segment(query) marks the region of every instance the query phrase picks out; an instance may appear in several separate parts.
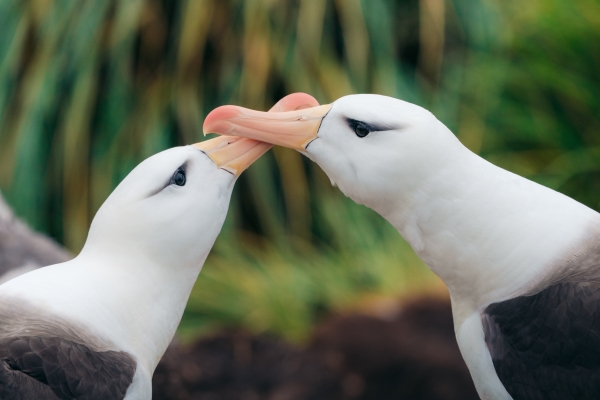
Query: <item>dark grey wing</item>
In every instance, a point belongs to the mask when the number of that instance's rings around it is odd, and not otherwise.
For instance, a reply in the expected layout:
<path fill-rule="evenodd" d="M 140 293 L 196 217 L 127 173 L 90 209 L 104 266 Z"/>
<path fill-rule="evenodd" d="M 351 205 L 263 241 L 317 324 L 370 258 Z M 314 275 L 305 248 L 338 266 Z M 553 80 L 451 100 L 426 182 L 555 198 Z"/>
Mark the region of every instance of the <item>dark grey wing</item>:
<path fill-rule="evenodd" d="M 515 400 L 530 399 L 555 399 L 559 400 L 580 399 L 600 399 L 600 286 L 595 283 L 562 283 L 551 286 L 533 296 L 523 296 L 488 306 L 483 315 L 483 322 L 486 343 L 491 355 L 497 375 L 509 393 Z"/>
<path fill-rule="evenodd" d="M 49 238 L 33 231 L 17 218 L 5 202 L 0 192 L 0 277 L 5 273 L 29 264 L 33 267 L 40 267 L 63 262 L 73 258 L 70 254 Z"/>
<path fill-rule="evenodd" d="M 108 399 L 123 399 L 135 375 L 136 361 L 128 354 L 123 352 L 109 351 L 97 352 L 90 350 L 87 346 L 57 337 L 39 337 L 25 337 L 5 338 L 0 341 L 0 361 L 2 362 L 0 372 L 0 394 L 2 399 L 26 399 L 30 397 L 18 397 L 23 388 L 18 388 L 17 383 L 31 385 L 32 390 L 38 390 L 40 383 L 50 389 L 54 396 L 47 399 L 72 399 L 85 400 Z"/>
<path fill-rule="evenodd" d="M 5 400 L 27 400 L 31 399 L 42 400 L 57 400 L 59 399 L 48 386 L 21 372 L 12 370 L 4 361 L 0 361 L 0 399 Z"/>

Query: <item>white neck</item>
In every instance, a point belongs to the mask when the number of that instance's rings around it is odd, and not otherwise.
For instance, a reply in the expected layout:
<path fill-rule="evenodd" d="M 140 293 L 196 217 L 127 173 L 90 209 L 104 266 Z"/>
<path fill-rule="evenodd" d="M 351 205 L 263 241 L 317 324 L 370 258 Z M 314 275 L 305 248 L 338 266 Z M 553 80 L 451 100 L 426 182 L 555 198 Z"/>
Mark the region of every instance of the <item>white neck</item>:
<path fill-rule="evenodd" d="M 208 253 L 197 264 L 188 266 L 179 265 L 168 268 L 153 264 L 153 260 L 144 258 L 139 254 L 129 262 L 122 255 L 118 259 L 118 263 L 126 263 L 127 268 L 111 268 L 110 275 L 106 277 L 105 287 L 114 287 L 114 282 L 118 280 L 121 290 L 113 292 L 113 298 L 103 299 L 102 307 L 106 310 L 108 318 L 113 312 L 114 329 L 120 329 L 119 337 L 124 339 L 126 345 L 132 348 L 139 357 L 147 364 L 149 371 L 153 371 L 173 337 L 181 319 L 190 294 Z M 92 274 L 101 276 L 106 275 L 106 263 L 112 261 L 103 259 L 101 264 L 93 261 L 101 258 L 96 255 L 83 252 L 78 258 Z"/>
<path fill-rule="evenodd" d="M 121 255 L 113 258 L 106 254 L 83 250 L 80 255 L 71 261 L 37 270 L 8 282 L 0 287 L 0 295 L 23 296 L 29 301 L 52 313 L 71 321 L 77 321 L 95 335 L 116 345 L 119 349 L 133 354 L 148 373 L 152 373 L 175 333 L 192 289 L 208 253 L 197 264 L 190 266 L 174 266 L 170 268 L 154 265 L 152 260 L 146 259 L 140 254 Z"/>
<path fill-rule="evenodd" d="M 468 308 L 477 309 L 493 302 L 525 293 L 551 274 L 556 263 L 576 246 L 594 226 L 590 221 L 600 227 L 600 215 L 587 207 L 559 193 L 495 166 L 461 146 L 455 157 L 449 158 L 447 164 L 409 193 L 397 197 L 398 201 L 391 207 L 380 212 L 402 235 L 425 262 L 447 285 L 454 301 L 466 302 Z"/>

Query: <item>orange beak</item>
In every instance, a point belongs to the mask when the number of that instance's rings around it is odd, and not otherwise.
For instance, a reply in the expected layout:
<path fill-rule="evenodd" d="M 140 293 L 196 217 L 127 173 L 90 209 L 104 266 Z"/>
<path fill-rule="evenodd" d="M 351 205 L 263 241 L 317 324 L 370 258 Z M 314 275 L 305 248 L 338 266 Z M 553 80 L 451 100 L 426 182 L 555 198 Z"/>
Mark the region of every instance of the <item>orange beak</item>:
<path fill-rule="evenodd" d="M 223 136 L 194 144 L 193 146 L 204 152 L 220 168 L 226 170 L 236 176 L 238 176 L 262 155 L 272 147 L 272 144 L 247 138 L 232 136 Z M 296 110 L 318 106 L 318 102 L 311 96 L 303 93 L 294 93 L 283 98 L 271 108 L 268 115 L 279 114 L 290 112 L 295 112 L 289 110 Z M 208 118 L 216 111 L 212 111 L 204 122 L 204 129 L 205 134 Z"/>
<path fill-rule="evenodd" d="M 262 112 L 229 105 L 216 108 L 205 119 L 203 129 L 204 133 L 217 133 L 223 135 L 235 135 L 270 143 L 303 151 L 310 142 L 316 138 L 322 119 L 331 110 L 331 105 L 319 106 L 315 99 L 316 105 L 306 108 L 283 112 Z M 299 93 L 289 96 L 307 96 L 313 99 L 308 95 Z"/>
<path fill-rule="evenodd" d="M 194 144 L 193 146 L 205 153 L 218 167 L 231 173 L 235 176 L 238 176 L 254 162 L 273 146 L 270 144 L 246 138 L 222 136 Z"/>

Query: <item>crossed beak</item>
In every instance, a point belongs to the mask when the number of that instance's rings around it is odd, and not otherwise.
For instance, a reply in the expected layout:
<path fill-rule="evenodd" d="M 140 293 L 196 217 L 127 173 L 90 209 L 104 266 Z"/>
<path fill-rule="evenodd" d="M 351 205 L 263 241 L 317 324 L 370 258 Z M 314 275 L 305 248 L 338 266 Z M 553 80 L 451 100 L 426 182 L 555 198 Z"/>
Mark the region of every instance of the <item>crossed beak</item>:
<path fill-rule="evenodd" d="M 235 122 L 221 121 L 216 121 L 215 114 L 222 119 L 223 113 L 219 114 L 218 110 L 238 109 L 269 116 L 276 120 L 282 115 L 287 115 L 291 113 L 310 114 L 310 110 L 318 108 L 318 103 L 312 96 L 302 93 L 294 93 L 283 98 L 268 112 L 259 112 L 232 106 L 223 106 L 212 111 L 207 117 L 204 123 L 204 133 L 219 133 L 228 136 L 222 136 L 192 145 L 205 153 L 218 167 L 238 176 L 254 162 L 274 145 L 280 143 L 267 140 L 256 139 L 249 135 L 242 135 L 229 129 L 227 133 L 211 128 L 207 130 L 207 126 L 212 128 L 213 122 L 217 124 L 216 128 L 225 128 L 226 123 L 234 126 Z M 239 137 L 231 135 L 246 136 Z M 318 128 L 317 124 L 315 135 Z"/>
<path fill-rule="evenodd" d="M 230 105 L 222 106 L 215 109 L 205 118 L 203 129 L 204 133 L 217 133 L 223 135 L 232 135 L 239 136 L 303 151 L 317 136 L 321 122 L 332 107 L 328 105 L 316 106 L 299 110 L 282 112 L 261 112 Z"/>

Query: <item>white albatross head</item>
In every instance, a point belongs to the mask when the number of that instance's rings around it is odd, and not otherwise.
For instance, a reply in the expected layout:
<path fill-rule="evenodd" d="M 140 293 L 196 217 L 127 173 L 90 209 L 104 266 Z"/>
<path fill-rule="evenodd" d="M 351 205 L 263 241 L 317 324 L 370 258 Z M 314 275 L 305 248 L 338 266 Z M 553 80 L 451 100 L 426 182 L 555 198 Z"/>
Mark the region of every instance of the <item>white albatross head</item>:
<path fill-rule="evenodd" d="M 452 133 L 428 111 L 416 105 L 390 97 L 368 94 L 344 96 L 331 104 L 285 113 L 269 114 L 232 106 L 222 106 L 212 111 L 207 117 L 204 124 L 204 132 L 241 136 L 295 149 L 301 152 L 317 163 L 327 174 L 332 182 L 357 203 L 364 204 L 384 215 L 403 198 L 403 194 L 416 191 L 440 169 L 440 163 L 447 163 L 456 153 L 451 150 L 464 148 Z"/>
<path fill-rule="evenodd" d="M 226 216 L 233 187 L 238 176 L 255 161 L 271 148 L 271 144 L 246 138 L 227 136 L 223 136 L 191 145 L 169 149 L 150 157 L 138 165 L 118 186 L 101 207 L 93 221 L 82 254 L 90 251 L 96 254 L 150 258 L 155 262 L 175 268 L 202 263 L 214 243 Z M 285 96 L 271 109 L 271 113 L 298 109 L 318 105 L 314 97 L 301 93 Z"/>
<path fill-rule="evenodd" d="M 82 255 L 90 252 L 122 258 L 151 259 L 155 264 L 178 268 L 197 265 L 202 263 L 220 231 L 225 218 L 234 184 L 240 173 L 270 148 L 267 144 L 249 139 L 221 137 L 209 140 L 194 145 L 171 148 L 148 158 L 138 165 L 117 187 L 101 207 L 93 220 Z"/>

